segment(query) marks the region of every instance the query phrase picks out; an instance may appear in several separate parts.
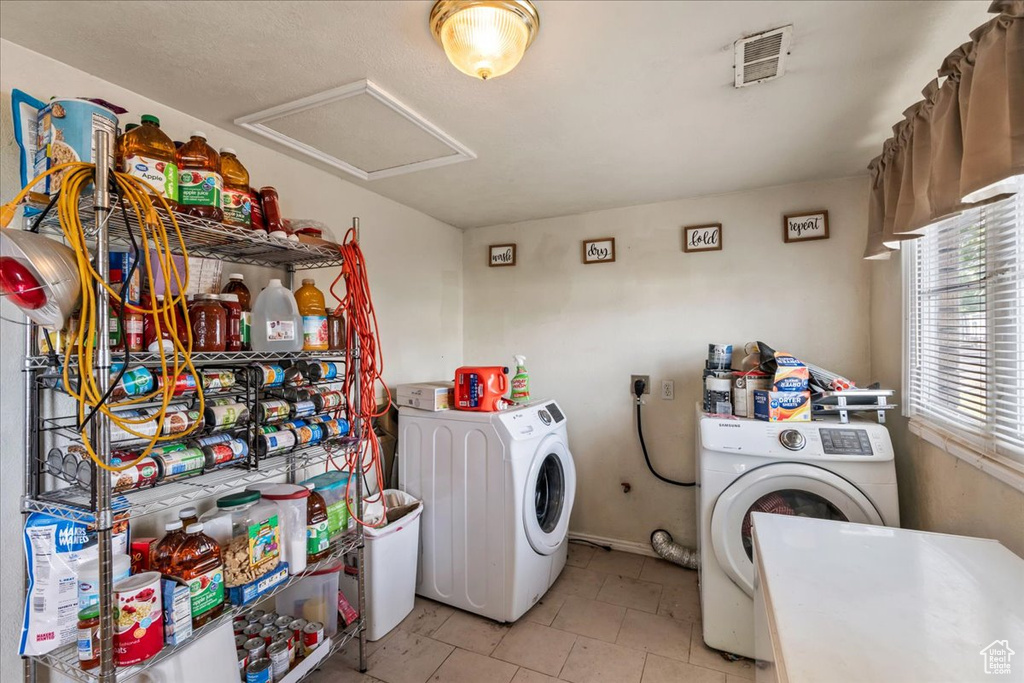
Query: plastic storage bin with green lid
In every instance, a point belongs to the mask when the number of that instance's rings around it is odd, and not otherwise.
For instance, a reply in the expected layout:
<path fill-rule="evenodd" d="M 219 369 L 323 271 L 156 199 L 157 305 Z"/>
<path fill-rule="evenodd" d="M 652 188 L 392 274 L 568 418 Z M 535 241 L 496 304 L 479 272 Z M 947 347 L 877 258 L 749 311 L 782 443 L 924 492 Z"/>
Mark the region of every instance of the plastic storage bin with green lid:
<path fill-rule="evenodd" d="M 347 530 L 350 522 L 348 508 L 345 501 L 346 493 L 350 476 L 348 472 L 331 471 L 312 477 L 300 483 L 304 484 L 311 483 L 315 484 L 315 490 L 323 497 L 328 509 L 328 532 L 332 541 Z M 354 480 L 348 494 L 351 504 L 355 507 L 356 483 Z"/>

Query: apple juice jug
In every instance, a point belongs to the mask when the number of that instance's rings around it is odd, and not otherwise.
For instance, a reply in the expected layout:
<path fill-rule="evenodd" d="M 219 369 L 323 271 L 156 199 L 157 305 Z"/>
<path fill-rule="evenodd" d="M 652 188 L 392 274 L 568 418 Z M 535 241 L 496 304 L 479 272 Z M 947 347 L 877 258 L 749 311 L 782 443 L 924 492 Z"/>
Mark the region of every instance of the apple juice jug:
<path fill-rule="evenodd" d="M 174 142 L 159 128 L 159 120 L 156 116 L 145 114 L 141 116 L 141 125 L 125 132 L 123 139 L 123 155 L 120 170 L 146 182 L 174 207 L 178 196 L 178 185 L 179 179 Z"/>
<path fill-rule="evenodd" d="M 174 554 L 186 538 L 186 534 L 183 528 L 182 520 L 171 520 L 165 524 L 165 535 L 156 545 L 152 552 L 150 563 L 151 569 L 167 575 L 170 571 Z"/>
<path fill-rule="evenodd" d="M 243 352 L 251 349 L 251 294 L 244 282 L 242 273 L 233 273 L 229 275 L 229 281 L 221 290 L 221 294 L 233 294 L 237 295 L 242 311 L 240 326 L 241 339 Z"/>
<path fill-rule="evenodd" d="M 252 228 L 251 207 L 251 198 L 249 194 L 249 176 L 248 172 L 238 159 L 233 148 L 220 148 L 220 171 L 223 181 L 223 190 L 221 201 L 224 216 L 223 220 L 225 224 L 248 228 Z"/>
<path fill-rule="evenodd" d="M 223 221 L 223 211 L 221 207 L 221 196 L 223 188 L 223 182 L 220 172 L 220 159 L 217 151 L 207 144 L 205 134 L 201 131 L 192 131 L 189 141 L 178 149 L 175 158 L 179 176 L 178 191 L 178 211 L 184 214 L 217 221 Z"/>
<path fill-rule="evenodd" d="M 224 608 L 225 588 L 220 547 L 216 541 L 203 533 L 204 527 L 202 522 L 191 524 L 186 530 L 186 537 L 174 554 L 170 569 L 167 573 L 186 582 L 189 587 L 192 613 L 193 628 L 198 628 L 221 614 Z"/>
<path fill-rule="evenodd" d="M 306 278 L 302 282 L 302 286 L 294 294 L 303 323 L 303 351 L 327 351 L 329 346 L 327 316 L 325 308 L 325 298 L 323 294 L 315 285 L 315 280 Z"/>

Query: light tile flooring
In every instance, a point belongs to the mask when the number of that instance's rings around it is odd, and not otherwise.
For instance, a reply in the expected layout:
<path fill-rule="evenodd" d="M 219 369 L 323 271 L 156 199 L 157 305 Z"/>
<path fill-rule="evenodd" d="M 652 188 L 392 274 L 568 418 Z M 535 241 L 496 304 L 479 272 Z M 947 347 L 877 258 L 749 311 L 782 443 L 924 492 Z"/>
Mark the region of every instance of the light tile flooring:
<path fill-rule="evenodd" d="M 357 647 L 347 647 L 308 679 L 313 683 L 674 683 L 743 683 L 754 678 L 754 664 L 747 660 L 729 661 L 702 643 L 697 574 L 661 560 L 573 543 L 570 547 L 567 566 L 553 587 L 534 608 L 513 625 L 501 624 L 418 597 L 413 612 L 388 636 L 368 646 L 368 673 L 362 675 L 355 669 Z"/>

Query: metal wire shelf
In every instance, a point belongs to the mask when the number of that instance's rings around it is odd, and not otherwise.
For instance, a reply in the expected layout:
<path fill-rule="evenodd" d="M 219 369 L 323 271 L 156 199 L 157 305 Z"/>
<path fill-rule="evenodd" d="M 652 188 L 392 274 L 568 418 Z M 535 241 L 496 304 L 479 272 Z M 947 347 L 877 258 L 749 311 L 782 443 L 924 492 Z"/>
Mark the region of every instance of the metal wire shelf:
<path fill-rule="evenodd" d="M 328 246 L 271 238 L 265 232 L 231 226 L 205 219 L 173 213 L 188 247 L 189 255 L 231 262 L 277 268 L 310 269 L 341 266 L 343 260 L 339 251 Z M 128 229 L 118 205 L 116 197 L 112 195 L 110 217 L 108 227 L 110 244 L 125 247 L 131 246 Z M 92 197 L 83 197 L 79 202 L 79 211 L 86 237 L 90 239 L 95 237 L 97 231 Z M 59 235 L 63 234 L 56 212 L 51 212 L 41 223 L 40 232 Z M 180 247 L 175 236 L 169 234 L 171 251 L 180 255 Z M 157 212 L 169 227 L 168 213 L 157 207 Z M 135 217 L 129 207 L 128 212 L 129 220 L 133 222 L 132 229 L 137 232 Z"/>
<path fill-rule="evenodd" d="M 291 577 L 263 595 L 248 604 L 237 606 L 229 605 L 221 615 L 194 631 L 188 641 L 176 646 L 166 646 L 152 658 L 139 664 L 116 669 L 115 680 L 119 683 L 133 679 L 146 670 L 171 657 L 176 656 L 206 635 L 236 618 L 254 609 L 257 605 L 274 597 L 306 576 L 342 558 L 347 554 L 360 548 L 363 544 L 362 535 L 356 531 L 349 531 L 332 545 L 332 551 L 329 556 L 315 563 L 310 563 L 304 573 Z M 44 655 L 30 657 L 35 661 L 80 683 L 97 683 L 99 679 L 99 668 L 87 671 L 80 669 L 76 643 L 59 648 Z M 325 656 L 325 660 L 357 636 L 364 625 L 361 617 L 331 637 L 330 652 Z"/>
<path fill-rule="evenodd" d="M 345 361 L 344 351 L 296 352 L 268 352 L 243 351 L 239 352 L 195 352 L 190 356 L 195 367 L 230 364 L 235 365 L 253 363 L 271 363 L 287 359 L 312 360 Z M 26 357 L 25 370 L 45 369 L 49 367 L 59 368 L 63 362 L 64 354 L 58 353 L 55 366 L 50 356 L 43 354 Z M 160 366 L 159 353 L 146 353 L 132 353 L 130 359 L 131 368 L 138 365 L 153 366 Z M 73 368 L 77 366 L 77 357 L 73 355 L 70 364 Z M 114 360 L 124 359 L 122 355 L 114 354 Z M 168 355 L 168 363 L 173 363 L 173 358 Z"/>
<path fill-rule="evenodd" d="M 249 470 L 238 467 L 229 467 L 182 480 L 160 484 L 149 488 L 123 492 L 114 496 L 114 508 L 127 508 L 129 519 L 139 517 L 232 491 L 292 470 L 313 467 L 327 463 L 338 451 L 328 452 L 321 443 L 288 453 L 270 456 L 258 461 L 258 469 Z M 38 498 L 23 497 L 22 512 L 37 512 L 90 525 L 96 523 L 89 490 L 76 486 L 39 494 Z M 340 439 L 337 449 L 352 449 L 351 439 Z"/>

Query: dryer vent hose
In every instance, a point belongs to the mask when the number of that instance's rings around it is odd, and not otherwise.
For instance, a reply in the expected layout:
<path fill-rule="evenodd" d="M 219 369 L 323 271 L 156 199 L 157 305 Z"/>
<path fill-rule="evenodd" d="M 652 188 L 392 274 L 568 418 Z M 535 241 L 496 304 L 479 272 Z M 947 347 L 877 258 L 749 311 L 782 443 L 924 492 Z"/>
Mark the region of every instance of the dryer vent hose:
<path fill-rule="evenodd" d="M 699 557 L 697 550 L 688 548 L 674 542 L 670 533 L 662 529 L 658 529 L 651 533 L 651 545 L 658 555 L 664 559 L 679 565 L 687 569 L 697 570 Z"/>

